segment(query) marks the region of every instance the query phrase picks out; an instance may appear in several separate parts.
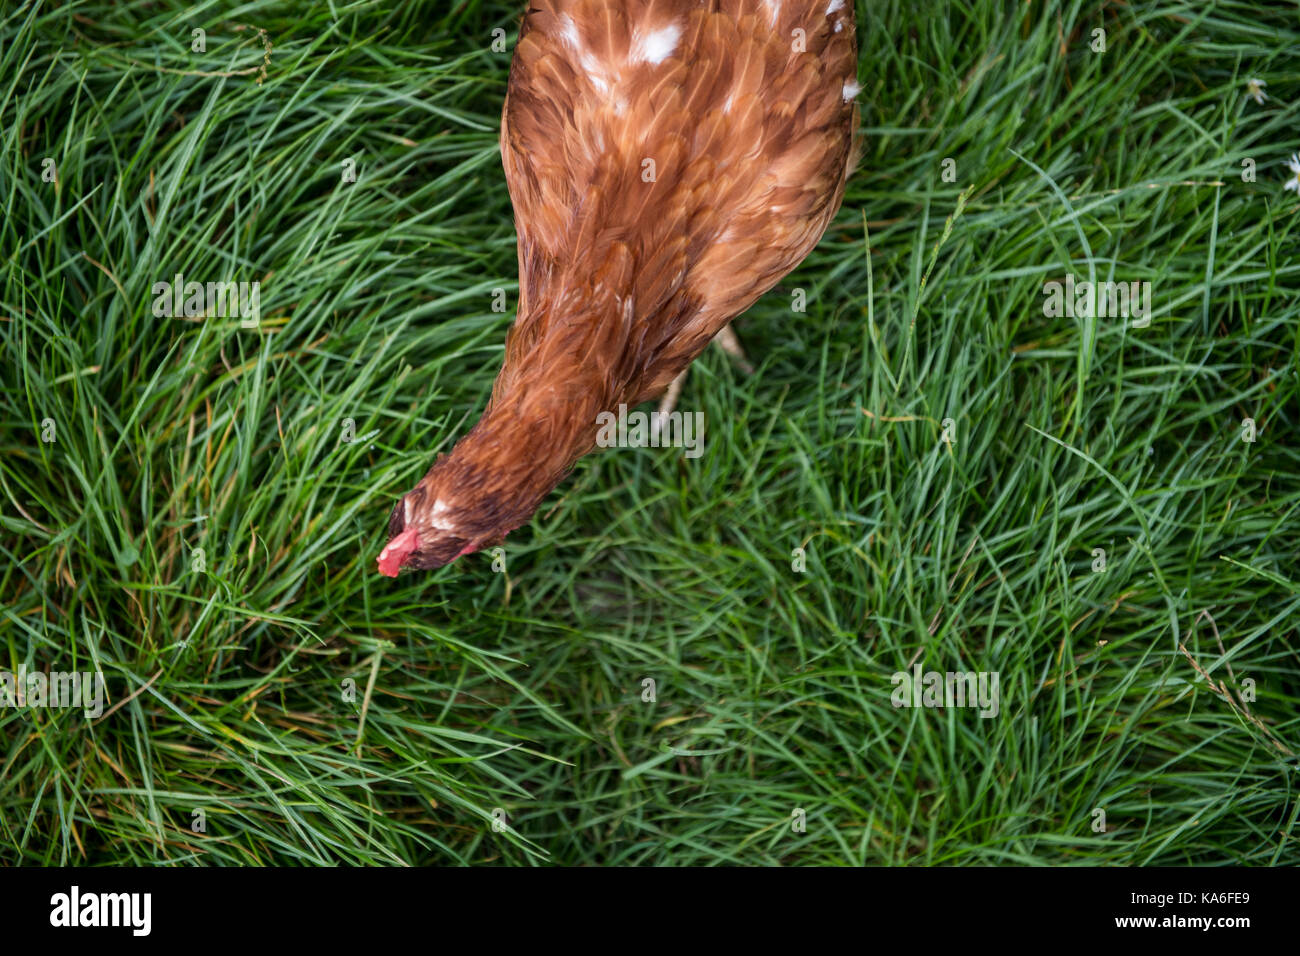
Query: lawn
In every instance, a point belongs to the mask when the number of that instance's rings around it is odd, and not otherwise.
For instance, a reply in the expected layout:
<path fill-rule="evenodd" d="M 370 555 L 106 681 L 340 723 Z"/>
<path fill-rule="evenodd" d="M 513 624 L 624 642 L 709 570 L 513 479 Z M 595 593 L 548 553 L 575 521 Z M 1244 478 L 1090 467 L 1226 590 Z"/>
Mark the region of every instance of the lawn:
<path fill-rule="evenodd" d="M 496 139 L 521 4 L 510 0 L 226 4 L 8 3 L 0 15 L 0 526 L 0 673 L 101 673 L 103 707 L 0 706 L 0 864 L 1296 865 L 1300 736 L 1300 193 L 1283 189 L 1300 142 L 1300 11 L 1294 3 L 858 3 L 863 154 L 838 216 L 812 256 L 735 323 L 754 373 L 712 348 L 694 365 L 678 408 L 706 415 L 703 455 L 672 448 L 609 448 L 586 458 L 504 548 L 389 581 L 374 569 L 392 505 L 479 416 L 490 392 L 518 295 L 515 232 Z M 898 706 L 900 675 L 921 671 L 997 679 L 997 707 Z M 158 288 L 185 282 L 258 283 L 256 309 L 205 317 Z M 1059 305 L 1065 283 L 1137 282 L 1152 306 L 1125 316 Z"/>

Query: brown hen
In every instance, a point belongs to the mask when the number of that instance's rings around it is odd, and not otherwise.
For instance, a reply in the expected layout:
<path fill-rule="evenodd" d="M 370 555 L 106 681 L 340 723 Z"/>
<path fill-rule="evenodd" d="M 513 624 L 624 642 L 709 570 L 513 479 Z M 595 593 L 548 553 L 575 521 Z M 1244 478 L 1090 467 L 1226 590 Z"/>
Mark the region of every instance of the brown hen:
<path fill-rule="evenodd" d="M 481 420 L 394 507 L 378 570 L 395 577 L 399 567 L 435 568 L 495 541 L 528 521 L 543 499 L 596 443 L 598 414 L 658 397 L 723 328 L 806 257 L 839 207 L 853 155 L 857 85 L 853 4 L 839 0 L 533 0 L 523 19 L 510 74 L 500 142 L 517 227 L 520 293 L 517 319 L 507 336 L 504 362 Z"/>

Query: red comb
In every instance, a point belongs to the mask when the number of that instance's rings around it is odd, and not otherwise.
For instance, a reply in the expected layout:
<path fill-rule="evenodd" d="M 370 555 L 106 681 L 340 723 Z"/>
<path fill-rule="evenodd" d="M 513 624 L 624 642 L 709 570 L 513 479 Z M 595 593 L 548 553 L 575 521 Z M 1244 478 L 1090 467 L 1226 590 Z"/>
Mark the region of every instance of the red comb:
<path fill-rule="evenodd" d="M 387 543 L 377 560 L 379 573 L 391 577 L 397 577 L 399 569 L 407 557 L 418 548 L 418 535 L 415 527 L 409 527 Z"/>

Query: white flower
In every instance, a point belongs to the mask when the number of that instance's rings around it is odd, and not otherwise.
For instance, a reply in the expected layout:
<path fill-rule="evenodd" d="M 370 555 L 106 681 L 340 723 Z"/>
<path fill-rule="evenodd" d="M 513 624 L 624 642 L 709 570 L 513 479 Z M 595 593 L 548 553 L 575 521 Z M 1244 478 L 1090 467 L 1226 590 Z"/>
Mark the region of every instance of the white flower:
<path fill-rule="evenodd" d="M 1284 190 L 1289 191 L 1294 190 L 1300 196 L 1300 152 L 1292 156 L 1288 162 L 1288 167 L 1293 175 L 1284 185 Z"/>
<path fill-rule="evenodd" d="M 1268 84 L 1264 81 L 1256 78 L 1250 78 L 1247 82 L 1247 95 L 1253 97 L 1258 105 L 1262 105 L 1267 101 L 1268 95 L 1264 93 L 1262 88 Z"/>

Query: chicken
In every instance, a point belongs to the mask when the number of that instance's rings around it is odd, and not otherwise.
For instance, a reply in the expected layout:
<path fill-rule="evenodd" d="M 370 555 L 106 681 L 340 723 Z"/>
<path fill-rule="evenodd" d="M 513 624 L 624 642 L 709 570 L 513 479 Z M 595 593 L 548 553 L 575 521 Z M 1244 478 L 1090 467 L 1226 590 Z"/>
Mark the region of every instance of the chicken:
<path fill-rule="evenodd" d="M 495 542 L 529 520 L 544 498 L 596 444 L 598 414 L 658 397 L 729 323 L 803 260 L 837 212 L 855 155 L 857 60 L 853 6 L 849 0 L 532 0 L 524 16 L 509 78 L 499 141 L 518 234 L 519 300 L 516 320 L 507 335 L 504 360 L 482 419 L 393 507 L 387 545 L 377 560 L 381 573 L 395 577 L 400 567 L 430 570 Z"/>

